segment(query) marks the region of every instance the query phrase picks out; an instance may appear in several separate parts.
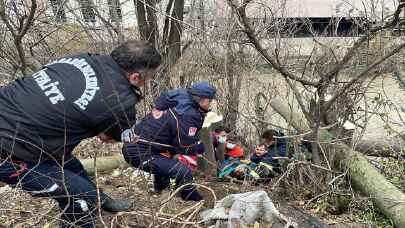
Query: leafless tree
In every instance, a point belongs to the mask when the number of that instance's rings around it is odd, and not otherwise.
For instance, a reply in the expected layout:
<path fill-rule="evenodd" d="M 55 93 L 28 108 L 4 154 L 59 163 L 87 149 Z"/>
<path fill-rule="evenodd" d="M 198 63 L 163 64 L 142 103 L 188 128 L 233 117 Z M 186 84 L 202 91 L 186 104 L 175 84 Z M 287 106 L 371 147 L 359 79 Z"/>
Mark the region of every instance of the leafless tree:
<path fill-rule="evenodd" d="M 313 152 L 313 160 L 316 164 L 320 164 L 321 158 L 317 149 L 318 147 L 316 142 L 319 142 L 319 128 L 335 123 L 339 119 L 346 119 L 347 114 L 353 112 L 353 107 L 357 102 L 355 94 L 359 89 L 363 89 L 367 78 L 370 74 L 378 76 L 382 71 L 387 69 L 378 68 L 382 63 L 400 51 L 405 47 L 405 43 L 393 44 L 389 51 L 375 59 L 362 70 L 358 71 L 353 71 L 349 80 L 342 78 L 342 75 L 352 62 L 351 62 L 368 41 L 374 37 L 381 31 L 388 30 L 396 27 L 401 20 L 400 15 L 404 7 L 404 3 L 400 3 L 390 19 L 383 19 L 382 22 L 372 26 L 366 30 L 365 34 L 356 39 L 353 44 L 342 56 L 338 56 L 331 47 L 320 45 L 324 50 L 320 55 L 316 53 L 315 48 L 307 60 L 301 74 L 294 72 L 290 66 L 289 68 L 286 56 L 281 56 L 287 53 L 280 49 L 284 48 L 279 42 L 271 51 L 265 48 L 261 39 L 265 38 L 265 36 L 260 36 L 260 31 L 255 30 L 246 13 L 246 8 L 254 2 L 247 0 L 241 2 L 233 1 L 227 1 L 233 9 L 243 31 L 251 44 L 273 68 L 283 76 L 294 93 L 300 108 L 303 112 L 310 125 L 312 130 Z M 311 88 L 313 95 L 309 100 L 304 100 L 296 85 L 296 83 L 305 88 Z M 307 71 L 311 63 L 315 63 L 312 68 L 312 73 Z M 330 113 L 334 113 L 339 116 L 332 119 Z M 344 96 L 344 94 L 353 94 L 353 96 Z M 336 114 L 336 108 L 341 110 Z M 326 96 L 330 96 L 329 100 Z"/>

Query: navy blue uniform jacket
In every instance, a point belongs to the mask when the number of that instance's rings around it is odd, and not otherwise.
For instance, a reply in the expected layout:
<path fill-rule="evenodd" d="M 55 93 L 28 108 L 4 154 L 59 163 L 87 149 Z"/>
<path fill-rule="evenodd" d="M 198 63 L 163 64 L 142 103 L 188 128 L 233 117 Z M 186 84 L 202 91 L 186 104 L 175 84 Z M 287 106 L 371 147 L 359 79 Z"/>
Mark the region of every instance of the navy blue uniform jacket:
<path fill-rule="evenodd" d="M 109 55 L 86 54 L 64 57 L 44 66 L 42 70 L 31 75 L 16 80 L 4 87 L 0 88 L 0 134 L 1 154 L 3 158 L 10 154 L 22 160 L 33 162 L 45 159 L 55 159 L 59 160 L 65 155 L 69 155 L 81 140 L 94 136 L 104 131 L 115 139 L 120 140 L 121 131 L 133 125 L 136 119 L 135 106 L 140 97 L 139 89 L 131 86 L 127 79 L 126 74 Z"/>
<path fill-rule="evenodd" d="M 162 94 L 155 102 L 155 107 L 140 123 L 135 126 L 135 133 L 140 136 L 140 138 L 155 142 L 171 145 L 171 147 L 143 145 L 143 149 L 151 150 L 151 152 L 155 154 L 167 151 L 173 154 L 180 154 L 193 155 L 197 153 L 203 153 L 204 149 L 203 144 L 199 143 L 198 132 L 202 127 L 205 116 L 205 113 L 201 110 L 196 102 L 194 102 L 188 92 L 184 89 L 175 89 Z M 139 150 L 142 144 L 138 145 Z"/>

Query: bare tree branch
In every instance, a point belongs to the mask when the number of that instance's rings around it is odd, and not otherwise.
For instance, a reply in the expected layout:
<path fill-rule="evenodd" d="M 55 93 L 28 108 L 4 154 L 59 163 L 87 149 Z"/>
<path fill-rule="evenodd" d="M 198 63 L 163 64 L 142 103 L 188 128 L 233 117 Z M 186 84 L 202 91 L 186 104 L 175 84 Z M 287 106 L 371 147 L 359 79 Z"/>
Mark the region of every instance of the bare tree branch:
<path fill-rule="evenodd" d="M 36 0 L 31 0 L 31 5 L 30 12 L 27 19 L 25 21 L 27 22 L 23 23 L 23 22 L 21 23 L 22 25 L 20 30 L 19 31 L 18 38 L 19 36 L 21 40 L 25 35 L 32 24 L 34 20 L 35 13 L 37 8 L 37 4 Z"/>
<path fill-rule="evenodd" d="M 171 16 L 172 16 L 170 12 L 171 12 L 175 0 L 169 0 L 169 1 L 166 7 L 166 15 L 164 23 L 163 31 L 162 44 L 163 47 L 167 45 L 169 33 L 171 22 L 170 24 Z"/>
<path fill-rule="evenodd" d="M 289 71 L 283 66 L 279 64 L 277 60 L 270 56 L 270 55 L 260 43 L 260 42 L 255 35 L 255 33 L 248 21 L 246 14 L 246 7 L 250 0 L 245 0 L 241 6 L 236 6 L 233 0 L 228 0 L 228 3 L 235 12 L 237 14 L 237 18 L 241 25 L 244 29 L 245 34 L 248 36 L 249 40 L 254 46 L 257 50 L 265 59 L 268 63 L 285 77 L 286 77 L 299 82 L 305 85 L 317 86 L 319 83 L 300 78 Z"/>
<path fill-rule="evenodd" d="M 102 15 L 95 5 L 93 1 L 91 1 L 90 4 L 98 18 L 105 24 L 107 28 L 108 28 L 111 28 L 117 36 L 118 40 L 118 42 L 122 42 L 124 40 L 124 36 L 118 28 L 111 23 L 105 18 Z M 110 33 L 111 37 L 112 39 L 113 37 L 113 36 L 110 32 L 110 30 L 111 29 L 108 29 L 109 34 Z M 115 7 L 114 10 L 112 11 L 115 11 Z M 115 5 L 111 6 L 114 7 L 114 6 Z M 117 14 L 116 17 L 117 19 Z"/>
<path fill-rule="evenodd" d="M 36 0 L 31 0 L 30 12 L 27 18 L 23 17 L 19 18 L 19 28 L 17 29 L 13 28 L 8 17 L 7 16 L 6 12 L 6 8 L 4 0 L 0 0 L 0 17 L 5 24 L 9 31 L 12 35 L 14 44 L 17 50 L 18 55 L 20 59 L 20 62 L 19 67 L 22 73 L 26 74 L 27 63 L 23 46 L 22 41 L 23 38 L 32 24 L 34 20 L 35 13 L 37 8 L 37 4 Z"/>
<path fill-rule="evenodd" d="M 379 65 L 386 60 L 400 51 L 404 48 L 405 48 L 405 43 L 402 43 L 388 53 L 377 60 L 373 63 L 366 69 L 356 76 L 346 84 L 343 87 L 339 92 L 335 93 L 335 94 L 326 105 L 323 111 L 327 111 L 332 105 L 336 100 L 337 98 L 341 96 L 355 83 L 361 79 L 366 76 L 368 76 L 368 73 Z"/>
<path fill-rule="evenodd" d="M 371 38 L 373 36 L 379 31 L 389 28 L 391 28 L 398 24 L 399 20 L 399 15 L 402 10 L 405 6 L 405 3 L 401 2 L 398 6 L 394 14 L 394 16 L 393 20 L 389 22 L 384 25 L 375 27 L 369 30 L 367 34 L 363 36 L 353 44 L 353 45 L 339 63 L 335 65 L 335 67 L 323 77 L 321 78 L 320 83 L 321 84 L 325 81 L 329 81 L 341 70 L 342 70 L 345 65 L 352 59 L 364 42 Z"/>
<path fill-rule="evenodd" d="M 141 37 L 141 39 L 149 41 L 151 43 L 157 47 L 157 42 L 158 28 L 156 15 L 155 8 L 156 4 L 156 0 L 134 0 L 134 3 L 136 7 L 137 13 L 137 19 Z"/>
<path fill-rule="evenodd" d="M 6 8 L 4 0 L 0 0 L 0 16 L 2 20 L 5 24 L 10 33 L 11 33 L 13 37 L 16 37 L 17 35 L 6 14 Z"/>

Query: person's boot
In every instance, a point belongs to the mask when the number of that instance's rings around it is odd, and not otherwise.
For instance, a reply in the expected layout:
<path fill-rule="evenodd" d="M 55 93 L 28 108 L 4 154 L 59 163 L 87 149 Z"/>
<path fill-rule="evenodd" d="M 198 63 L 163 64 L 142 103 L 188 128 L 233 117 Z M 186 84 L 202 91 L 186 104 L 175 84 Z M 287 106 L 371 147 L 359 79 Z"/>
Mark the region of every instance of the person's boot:
<path fill-rule="evenodd" d="M 104 193 L 100 193 L 101 207 L 104 210 L 110 212 L 116 212 L 129 211 L 134 208 L 134 204 L 133 200 L 127 199 L 113 199 L 106 194 Z"/>
<path fill-rule="evenodd" d="M 170 187 L 171 183 L 170 178 L 165 177 L 161 177 L 154 175 L 153 180 L 153 186 L 147 186 L 149 187 L 148 192 L 153 195 L 161 195 L 164 190 L 168 190 Z"/>
<path fill-rule="evenodd" d="M 180 195 L 183 200 L 188 201 L 199 201 L 203 200 L 203 198 L 199 193 L 194 186 L 188 186 L 190 187 L 185 187 L 181 192 L 180 190 Z"/>

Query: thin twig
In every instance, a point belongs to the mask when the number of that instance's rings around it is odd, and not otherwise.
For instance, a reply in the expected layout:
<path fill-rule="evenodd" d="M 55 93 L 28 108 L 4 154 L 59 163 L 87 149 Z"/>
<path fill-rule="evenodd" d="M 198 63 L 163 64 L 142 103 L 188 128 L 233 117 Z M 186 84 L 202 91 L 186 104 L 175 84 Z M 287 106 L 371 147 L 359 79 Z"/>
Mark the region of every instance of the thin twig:
<path fill-rule="evenodd" d="M 202 208 L 203 204 L 203 202 L 200 202 L 192 213 L 187 217 L 186 222 L 189 222 L 196 213 Z M 183 224 L 182 228 L 186 228 L 186 224 Z"/>

